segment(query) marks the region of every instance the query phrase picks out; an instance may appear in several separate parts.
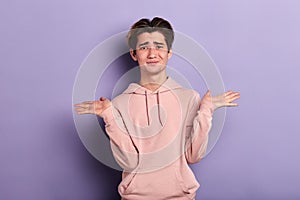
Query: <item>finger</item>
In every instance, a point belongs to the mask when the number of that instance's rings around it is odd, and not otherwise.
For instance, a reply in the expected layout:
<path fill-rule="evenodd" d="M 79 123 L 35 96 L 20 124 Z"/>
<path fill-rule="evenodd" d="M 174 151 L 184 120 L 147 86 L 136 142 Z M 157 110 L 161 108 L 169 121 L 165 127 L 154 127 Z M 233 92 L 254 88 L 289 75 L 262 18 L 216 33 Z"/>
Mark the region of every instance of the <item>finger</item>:
<path fill-rule="evenodd" d="M 75 108 L 83 108 L 88 109 L 89 108 L 91 104 L 85 104 L 81 103 L 83 104 L 77 104 L 76 103 Z"/>
<path fill-rule="evenodd" d="M 74 106 L 75 108 L 80 107 L 84 107 L 84 105 L 82 104 L 74 104 Z"/>
<path fill-rule="evenodd" d="M 224 93 L 225 95 L 226 96 L 231 94 L 234 93 L 234 92 L 230 90 Z"/>
<path fill-rule="evenodd" d="M 76 104 L 73 105 L 75 106 L 80 106 L 89 105 L 94 103 L 94 101 L 84 101 L 84 102 Z"/>
<path fill-rule="evenodd" d="M 236 103 L 227 103 L 226 106 L 230 107 L 234 107 L 239 105 Z"/>
<path fill-rule="evenodd" d="M 83 103 L 83 107 L 88 108 L 94 105 L 95 105 L 96 102 L 99 102 L 97 101 L 87 101 Z"/>
<path fill-rule="evenodd" d="M 92 104 L 96 101 L 85 101 L 80 104 Z"/>
<path fill-rule="evenodd" d="M 87 111 L 87 109 L 79 107 L 74 109 L 76 110 L 74 111 L 78 112 L 82 112 Z"/>
<path fill-rule="evenodd" d="M 85 114 L 94 114 L 88 111 L 81 111 L 76 113 L 80 115 Z"/>
<path fill-rule="evenodd" d="M 225 92 L 225 96 L 229 96 L 233 95 L 240 94 L 239 92 L 229 91 L 227 92 Z"/>
<path fill-rule="evenodd" d="M 79 103 L 72 105 L 75 107 L 79 107 L 83 105 L 83 103 Z"/>
<path fill-rule="evenodd" d="M 236 100 L 240 98 L 234 98 L 232 99 L 231 99 L 225 102 L 229 103 L 232 103 Z"/>
<path fill-rule="evenodd" d="M 76 109 L 77 114 L 93 114 L 93 112 L 89 110 L 83 109 Z"/>
<path fill-rule="evenodd" d="M 108 98 L 102 97 L 98 100 L 103 101 L 110 101 Z"/>
<path fill-rule="evenodd" d="M 209 89 L 205 94 L 204 96 L 210 96 L 211 95 L 211 91 Z"/>
<path fill-rule="evenodd" d="M 232 93 L 226 96 L 225 98 L 228 99 L 240 98 L 240 93 L 235 93 L 237 92 L 233 93 Z"/>

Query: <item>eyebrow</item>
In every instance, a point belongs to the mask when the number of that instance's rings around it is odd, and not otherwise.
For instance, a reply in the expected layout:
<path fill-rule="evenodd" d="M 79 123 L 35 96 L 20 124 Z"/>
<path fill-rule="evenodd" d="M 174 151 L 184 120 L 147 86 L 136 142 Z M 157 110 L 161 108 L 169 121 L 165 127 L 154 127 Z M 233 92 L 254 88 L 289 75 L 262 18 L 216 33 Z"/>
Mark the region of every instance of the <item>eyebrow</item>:
<path fill-rule="evenodd" d="M 142 46 L 149 44 L 149 42 L 146 42 L 139 44 L 139 47 Z"/>
<path fill-rule="evenodd" d="M 158 42 L 153 42 L 154 44 L 159 45 L 164 45 L 164 43 Z"/>
<path fill-rule="evenodd" d="M 164 45 L 164 43 L 154 41 L 153 43 L 156 45 Z M 142 46 L 149 44 L 149 42 L 146 42 L 139 44 L 139 47 Z"/>

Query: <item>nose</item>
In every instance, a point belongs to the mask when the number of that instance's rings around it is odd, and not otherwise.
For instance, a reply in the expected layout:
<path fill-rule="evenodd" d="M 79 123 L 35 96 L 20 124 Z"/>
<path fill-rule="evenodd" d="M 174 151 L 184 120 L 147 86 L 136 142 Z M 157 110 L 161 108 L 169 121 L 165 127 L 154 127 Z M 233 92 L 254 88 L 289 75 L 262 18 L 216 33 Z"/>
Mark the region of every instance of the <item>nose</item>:
<path fill-rule="evenodd" d="M 150 47 L 148 50 L 148 58 L 156 58 L 157 52 L 156 48 L 154 47 Z"/>

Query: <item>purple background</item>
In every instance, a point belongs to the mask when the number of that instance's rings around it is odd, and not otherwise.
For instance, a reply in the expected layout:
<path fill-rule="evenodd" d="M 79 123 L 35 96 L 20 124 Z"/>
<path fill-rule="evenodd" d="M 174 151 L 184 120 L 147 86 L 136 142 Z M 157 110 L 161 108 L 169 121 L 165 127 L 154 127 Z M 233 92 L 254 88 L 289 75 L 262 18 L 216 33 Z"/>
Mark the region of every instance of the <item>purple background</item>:
<path fill-rule="evenodd" d="M 15 1 L 3 0 L 0 7 L 0 46 L 1 63 L 0 74 L 1 107 L 0 134 L 0 198 L 13 200 L 22 199 L 70 199 L 75 200 L 118 199 L 116 188 L 120 179 L 120 173 L 105 166 L 91 156 L 82 144 L 75 129 L 72 114 L 72 90 L 77 71 L 83 60 L 94 47 L 109 36 L 128 29 L 131 24 L 141 17 L 161 16 L 171 21 L 175 29 L 188 35 L 204 46 L 219 68 L 226 88 L 241 91 L 240 107 L 228 109 L 224 128 L 221 137 L 212 152 L 202 162 L 192 166 L 197 178 L 201 184 L 197 199 L 217 200 L 268 199 L 300 199 L 300 165 L 299 156 L 300 136 L 299 119 L 300 81 L 299 77 L 300 27 L 300 3 L 296 0 L 270 0 L 186 1 L 179 3 L 169 0 L 137 1 L 99 1 L 91 0 L 83 1 L 59 0 L 45 1 L 30 0 L 24 1 Z"/>

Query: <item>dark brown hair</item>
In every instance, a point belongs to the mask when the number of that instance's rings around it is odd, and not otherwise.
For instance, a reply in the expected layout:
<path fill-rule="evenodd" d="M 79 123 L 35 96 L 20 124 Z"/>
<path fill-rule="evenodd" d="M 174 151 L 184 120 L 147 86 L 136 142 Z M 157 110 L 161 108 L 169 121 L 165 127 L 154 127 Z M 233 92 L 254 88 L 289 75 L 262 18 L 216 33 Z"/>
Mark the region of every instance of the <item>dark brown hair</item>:
<path fill-rule="evenodd" d="M 129 47 L 133 49 L 135 52 L 137 41 L 137 36 L 145 32 L 151 33 L 156 31 L 159 32 L 164 35 L 166 43 L 167 43 L 168 50 L 170 50 L 172 46 L 172 44 L 174 40 L 174 32 L 170 23 L 166 20 L 162 18 L 156 17 L 151 20 L 149 19 L 143 18 L 138 21 L 134 24 L 132 26 L 127 36 L 128 42 Z"/>

